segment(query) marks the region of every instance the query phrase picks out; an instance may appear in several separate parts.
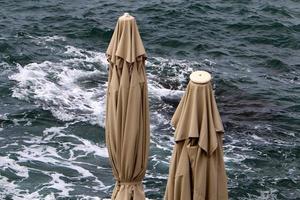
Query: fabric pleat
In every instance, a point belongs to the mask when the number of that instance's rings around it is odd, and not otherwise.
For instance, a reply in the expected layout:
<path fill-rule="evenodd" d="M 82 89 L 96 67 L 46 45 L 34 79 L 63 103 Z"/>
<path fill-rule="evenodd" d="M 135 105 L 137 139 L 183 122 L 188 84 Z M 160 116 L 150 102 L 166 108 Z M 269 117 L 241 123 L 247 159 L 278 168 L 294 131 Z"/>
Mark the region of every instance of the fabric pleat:
<path fill-rule="evenodd" d="M 212 90 L 212 86 L 210 82 L 206 84 L 198 84 L 190 81 L 187 87 L 186 91 L 179 104 L 171 120 L 172 124 L 175 128 L 175 141 L 179 141 L 184 140 L 190 138 L 199 138 L 199 146 L 206 152 L 211 155 L 215 151 L 217 147 L 217 140 L 216 133 L 223 133 L 224 130 Z"/>
<path fill-rule="evenodd" d="M 199 84 L 190 81 L 187 87 L 186 91 L 179 104 L 172 118 L 172 123 L 175 128 L 175 144 L 170 162 L 169 175 L 164 200 L 228 200 L 227 182 L 227 178 L 223 156 L 223 143 L 222 138 L 224 130 L 212 89 L 211 83 Z"/>
<path fill-rule="evenodd" d="M 108 150 L 113 173 L 116 183 L 111 199 L 116 200 L 140 200 L 145 199 L 142 182 L 145 175 L 147 164 L 149 148 L 149 136 L 150 132 L 149 123 L 149 111 L 147 81 L 145 67 L 146 54 L 138 30 L 135 18 L 131 17 L 120 17 L 118 21 L 107 51 L 107 56 L 109 64 L 109 72 L 106 105 L 106 116 L 105 125 L 106 143 Z"/>

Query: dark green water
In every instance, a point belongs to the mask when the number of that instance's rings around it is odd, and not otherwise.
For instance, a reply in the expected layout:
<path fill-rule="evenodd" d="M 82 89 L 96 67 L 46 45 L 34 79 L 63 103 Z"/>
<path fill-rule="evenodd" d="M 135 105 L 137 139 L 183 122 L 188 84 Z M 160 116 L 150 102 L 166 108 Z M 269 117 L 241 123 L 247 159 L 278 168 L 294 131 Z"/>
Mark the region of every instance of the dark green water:
<path fill-rule="evenodd" d="M 224 138 L 225 163 L 229 181 L 229 198 L 242 200 L 251 199 L 300 199 L 300 19 L 300 2 L 296 0 L 284 0 L 269 1 L 265 0 L 191 1 L 170 0 L 160 1 L 151 0 L 142 2 L 126 1 L 63 1 L 51 0 L 39 1 L 0 0 L 0 199 L 100 199 L 109 197 L 114 183 L 104 143 L 104 111 L 107 74 L 105 52 L 114 29 L 117 18 L 125 12 L 129 12 L 136 17 L 148 56 L 147 71 L 149 82 L 149 89 L 151 124 L 151 152 L 148 169 L 144 183 L 147 197 L 151 199 L 162 199 L 168 175 L 168 165 L 173 145 L 173 130 L 170 124 L 170 120 L 187 84 L 189 74 L 194 70 L 206 70 L 212 73 L 217 101 L 226 132 Z"/>

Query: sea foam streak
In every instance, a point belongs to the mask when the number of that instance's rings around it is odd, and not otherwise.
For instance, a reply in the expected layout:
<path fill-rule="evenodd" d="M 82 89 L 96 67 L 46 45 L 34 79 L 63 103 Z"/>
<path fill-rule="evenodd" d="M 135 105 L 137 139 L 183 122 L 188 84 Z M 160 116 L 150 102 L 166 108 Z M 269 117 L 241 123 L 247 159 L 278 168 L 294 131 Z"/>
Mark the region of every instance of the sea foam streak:
<path fill-rule="evenodd" d="M 65 197 L 70 196 L 70 192 L 74 191 L 77 186 L 73 181 L 79 180 L 83 178 L 89 180 L 90 184 L 92 183 L 92 189 L 95 191 L 107 190 L 111 186 L 106 186 L 103 182 L 99 180 L 97 176 L 83 166 L 89 166 L 89 168 L 98 169 L 103 167 L 87 162 L 80 161 L 80 158 L 84 158 L 90 155 L 98 157 L 108 157 L 106 148 L 100 147 L 87 140 L 75 135 L 65 133 L 65 129 L 67 129 L 71 123 L 67 123 L 64 127 L 54 127 L 48 128 L 43 131 L 43 136 L 37 136 L 24 138 L 24 144 L 20 145 L 20 150 L 13 153 L 17 156 L 18 160 L 11 159 L 7 157 L 0 157 L 0 164 L 1 170 L 6 170 L 11 171 L 22 180 L 27 181 L 26 179 L 30 178 L 29 172 L 39 173 L 43 176 L 48 176 L 51 180 L 45 184 L 41 185 L 33 192 L 18 189 L 18 181 L 10 183 L 6 177 L 0 177 L 0 184 L 7 186 L 0 192 L 4 195 L 14 194 L 14 199 L 55 199 L 53 195 L 49 194 L 46 197 L 42 195 L 45 190 L 53 189 L 57 190 L 56 196 Z M 72 138 L 74 142 L 67 142 L 59 143 L 59 138 Z M 34 165 L 29 167 L 23 163 L 38 163 L 38 166 Z M 50 166 L 45 171 L 39 168 L 40 165 L 45 166 Z M 65 171 L 61 173 L 55 170 L 59 169 L 64 167 Z M 69 156 L 65 156 L 61 155 L 61 152 L 68 152 Z M 74 180 L 71 182 L 66 181 L 66 178 Z M 72 175 L 70 178 L 70 172 L 66 171 L 72 171 Z M 55 147 L 51 146 L 56 143 Z"/>
<path fill-rule="evenodd" d="M 13 97 L 35 102 L 35 104 L 40 105 L 43 109 L 51 111 L 54 116 L 63 121 L 87 121 L 93 124 L 100 124 L 102 127 L 104 122 L 103 116 L 104 108 L 104 97 L 105 85 L 99 85 L 99 87 L 89 88 L 85 88 L 79 84 L 94 77 L 101 77 L 101 72 L 97 69 L 87 71 L 83 69 L 78 69 L 70 67 L 78 65 L 78 62 L 85 62 L 87 67 L 89 62 L 97 62 L 102 63 L 104 54 L 98 53 L 92 58 L 73 58 L 62 61 L 58 63 L 47 61 L 40 63 L 31 63 L 23 67 L 19 65 L 18 70 L 19 72 L 10 76 L 9 79 L 17 81 L 17 85 L 13 89 Z M 66 53 L 74 52 L 74 47 L 71 52 L 69 46 Z"/>

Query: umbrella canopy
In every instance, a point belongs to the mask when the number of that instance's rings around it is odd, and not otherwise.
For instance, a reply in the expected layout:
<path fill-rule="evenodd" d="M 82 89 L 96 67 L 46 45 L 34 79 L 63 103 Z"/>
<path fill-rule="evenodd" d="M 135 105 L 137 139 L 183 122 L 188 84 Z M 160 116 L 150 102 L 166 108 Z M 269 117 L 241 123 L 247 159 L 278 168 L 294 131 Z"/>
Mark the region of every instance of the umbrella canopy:
<path fill-rule="evenodd" d="M 140 200 L 145 199 L 142 182 L 146 171 L 149 147 L 149 135 L 150 131 L 149 124 L 148 98 L 147 83 L 145 68 L 146 53 L 139 33 L 135 18 L 129 15 L 124 15 L 119 18 L 109 45 L 106 52 L 109 64 L 109 72 L 106 105 L 106 117 L 105 124 L 106 144 L 108 149 L 110 161 L 112 168 L 113 174 L 116 180 L 116 184 L 112 195 L 112 199 L 117 200 Z"/>
<path fill-rule="evenodd" d="M 172 155 L 165 197 L 166 200 L 228 200 L 227 183 L 227 176 L 225 170 L 223 156 L 223 147 L 222 138 L 224 131 L 222 123 L 213 93 L 211 83 L 200 84 L 190 81 L 188 84 L 186 91 L 179 104 L 172 118 L 172 124 L 175 128 L 175 144 Z"/>

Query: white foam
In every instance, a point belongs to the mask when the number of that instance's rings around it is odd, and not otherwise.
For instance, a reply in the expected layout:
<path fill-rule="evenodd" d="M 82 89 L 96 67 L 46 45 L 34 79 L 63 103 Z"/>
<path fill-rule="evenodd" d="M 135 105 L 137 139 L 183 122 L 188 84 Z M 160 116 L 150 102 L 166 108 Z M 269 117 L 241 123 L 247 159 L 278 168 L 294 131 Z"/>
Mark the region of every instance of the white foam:
<path fill-rule="evenodd" d="M 98 146 L 87 140 L 74 135 L 65 134 L 65 129 L 69 127 L 68 123 L 62 127 L 52 127 L 44 130 L 43 136 L 36 136 L 23 140 L 27 144 L 21 146 L 21 151 L 16 152 L 18 158 L 18 162 L 39 162 L 44 163 L 47 165 L 54 165 L 58 167 L 68 168 L 75 171 L 79 174 L 76 178 L 84 178 L 93 177 L 92 181 L 97 185 L 96 190 L 107 190 L 107 186 L 88 170 L 82 167 L 88 165 L 98 168 L 92 163 L 78 161 L 76 158 L 85 157 L 89 154 L 92 154 L 97 156 L 108 157 L 106 149 Z M 75 185 L 64 181 L 65 180 L 60 178 L 66 176 L 54 171 L 46 172 L 52 179 L 51 181 L 39 189 L 39 191 L 46 188 L 52 188 L 58 190 L 58 194 L 63 197 L 67 197 L 70 196 L 70 192 L 74 190 Z M 24 167 L 17 165 L 13 160 L 5 158 L 4 159 L 0 157 L 0 163 L 4 163 L 2 167 L 8 166 L 16 171 L 18 175 L 23 175 L 24 177 L 28 177 L 28 169 Z M 6 193 L 15 193 L 16 197 L 20 196 L 24 198 L 37 196 L 40 199 L 39 193 L 27 193 L 23 190 L 22 192 L 18 190 L 12 184 L 12 188 L 7 188 Z M 68 142 L 64 142 L 60 148 L 50 146 L 49 143 L 55 142 L 60 137 L 70 137 L 79 141 L 72 143 Z M 63 152 L 72 152 L 72 154 L 77 156 L 63 157 L 59 153 L 63 149 Z M 47 199 L 51 199 L 53 197 L 48 195 Z M 44 172 L 38 169 L 34 169 L 42 173 Z"/>
<path fill-rule="evenodd" d="M 105 53 L 100 52 L 90 51 L 79 48 L 72 46 L 68 45 L 64 48 L 68 49 L 63 53 L 70 56 L 74 58 L 66 61 L 67 63 L 72 62 L 81 62 L 83 61 L 93 63 L 99 63 L 107 67 L 108 63 Z"/>
<path fill-rule="evenodd" d="M 79 69 L 70 69 L 69 65 L 64 65 L 64 62 L 60 63 L 55 63 L 46 61 L 42 63 L 32 63 L 25 66 L 24 67 L 18 66 L 18 70 L 19 72 L 9 77 L 12 80 L 17 81 L 17 85 L 13 88 L 13 97 L 29 101 L 33 101 L 44 109 L 46 110 L 50 110 L 55 117 L 63 121 L 88 121 L 93 124 L 99 124 L 103 126 L 104 122 L 104 94 L 104 89 L 96 88 L 85 89 L 79 85 L 76 81 L 81 78 L 89 79 L 90 76 L 100 75 L 99 70 L 90 71 L 86 71 Z M 54 76 L 52 80 L 50 76 Z"/>
<path fill-rule="evenodd" d="M 59 173 L 51 173 L 51 176 L 52 180 L 48 183 L 46 183 L 52 185 L 48 188 L 52 188 L 55 189 L 59 191 L 58 194 L 64 197 L 65 197 L 69 196 L 69 192 L 75 190 L 71 187 L 75 185 L 67 183 L 61 179 L 60 178 L 60 177 L 64 177 L 64 175 Z"/>
<path fill-rule="evenodd" d="M 188 76 L 194 69 L 193 70 L 193 65 L 197 65 L 197 66 L 201 63 L 191 61 L 183 60 L 172 59 L 168 59 L 160 57 L 153 57 L 152 60 L 147 62 L 147 66 L 151 66 L 155 71 L 153 73 L 155 74 L 160 73 L 165 70 L 166 70 L 170 73 L 176 74 L 176 76 L 168 76 L 168 81 L 171 81 L 175 83 L 180 83 L 178 89 L 181 90 L 183 89 L 184 84 L 183 84 Z M 147 74 L 150 80 L 152 80 L 157 83 L 158 83 L 158 81 L 154 81 L 159 77 L 150 73 L 149 73 Z"/>
<path fill-rule="evenodd" d="M 15 174 L 20 177 L 27 178 L 28 178 L 28 171 L 27 167 L 25 167 L 21 165 L 19 165 L 17 161 L 14 160 L 7 157 L 0 157 L 0 167 L 3 171 L 4 170 L 8 169 L 14 171 L 14 175 Z"/>
<path fill-rule="evenodd" d="M 260 141 L 266 144 L 270 144 L 270 143 L 261 137 L 257 136 L 256 134 L 252 134 L 251 137 L 255 140 Z"/>
<path fill-rule="evenodd" d="M 247 158 L 245 155 L 237 154 L 239 153 L 233 153 L 235 154 L 231 155 L 231 157 L 225 155 L 224 157 L 224 161 L 227 162 L 241 163 L 241 162 Z"/>
<path fill-rule="evenodd" d="M 14 182 L 10 181 L 8 178 L 1 176 L 0 177 L 0 186 L 6 186 L 1 188 L 2 190 L 1 195 L 0 193 L 0 198 L 3 199 L 7 196 L 5 195 L 9 195 L 13 194 L 13 200 L 20 200 L 24 199 L 23 197 L 27 196 L 28 192 L 27 190 L 22 190 L 18 189 L 18 185 Z M 32 200 L 38 199 L 37 196 L 33 197 L 35 195 L 30 195 L 30 198 L 26 198 L 29 199 L 34 199 Z M 22 194 L 22 195 L 19 194 L 23 193 Z"/>
<path fill-rule="evenodd" d="M 146 63 L 146 67 L 150 66 L 154 70 L 147 73 L 148 80 L 149 94 L 155 97 L 161 98 L 162 97 L 172 97 L 179 98 L 183 95 L 185 88 L 187 79 L 189 81 L 189 76 L 193 71 L 201 69 L 211 71 L 209 72 L 214 72 L 216 63 L 207 59 L 206 59 L 201 62 L 173 59 L 168 59 L 160 57 L 151 57 Z M 166 77 L 169 81 L 178 84 L 177 88 L 169 89 L 163 87 L 158 81 L 161 80 L 160 73 L 164 76 L 165 70 L 172 74 L 176 74 L 176 76 L 170 76 Z"/>
<path fill-rule="evenodd" d="M 257 191 L 261 194 L 259 196 L 251 194 L 248 195 L 248 198 L 241 198 L 244 199 L 250 199 L 265 200 L 270 200 L 268 199 L 272 200 L 270 199 L 275 200 L 279 198 L 277 196 L 278 190 L 272 189 L 268 190 L 270 191 Z"/>
<path fill-rule="evenodd" d="M 79 165 L 82 164 L 87 164 L 89 163 L 79 162 L 71 158 L 69 159 L 61 157 L 58 152 L 58 149 L 47 145 L 47 142 L 54 142 L 54 139 L 46 136 L 45 138 L 41 137 L 36 137 L 23 141 L 28 144 L 21 146 L 22 150 L 17 152 L 18 162 L 15 161 L 6 157 L 0 157 L 0 167 L 2 170 L 9 169 L 14 171 L 16 175 L 24 178 L 24 179 L 29 177 L 28 172 L 31 169 L 17 164 L 20 162 L 34 162 L 38 161 L 47 164 L 55 165 L 57 167 L 63 167 L 71 169 L 77 171 L 80 175 L 76 178 L 87 177 L 93 177 L 93 181 L 97 186 L 96 190 L 105 190 L 108 188 L 103 183 L 88 170 Z M 43 185 L 37 190 L 32 193 L 25 189 L 19 189 L 18 182 L 12 182 L 5 177 L 0 177 L 0 186 L 5 185 L 5 187 L 0 187 L 2 191 L 2 195 L 13 195 L 12 198 L 17 200 L 22 199 L 55 199 L 53 193 L 49 194 L 45 197 L 39 192 L 43 190 L 51 188 L 58 190 L 56 193 L 61 197 L 70 197 L 70 192 L 74 190 L 75 185 L 64 181 L 61 177 L 65 177 L 65 175 L 55 172 L 51 171 L 46 174 L 51 177 L 51 181 Z M 62 127 L 54 127 L 46 130 L 44 134 L 51 134 L 51 132 L 57 136 L 62 136 L 67 137 L 67 135 L 62 133 L 63 129 Z M 89 148 L 95 150 L 100 147 L 93 146 Z M 33 169 L 35 170 L 44 173 L 38 169 Z M 85 141 L 82 138 L 81 141 Z M 85 145 L 89 145 L 86 142 Z M 87 195 L 86 198 L 90 198 Z"/>
<path fill-rule="evenodd" d="M 56 199 L 54 194 L 52 193 L 48 195 L 45 197 L 45 200 L 55 200 Z"/>
<path fill-rule="evenodd" d="M 176 96 L 179 100 L 180 98 L 184 93 L 184 91 L 178 90 L 172 90 L 164 88 L 159 84 L 151 84 L 151 81 L 149 81 L 148 87 L 149 91 L 149 95 L 154 95 L 152 96 L 157 97 L 161 99 L 163 97 L 167 97 L 174 96 L 176 99 Z"/>
<path fill-rule="evenodd" d="M 5 195 L 12 196 L 12 197 L 13 200 L 25 200 L 23 199 L 38 200 L 43 199 L 50 200 L 54 200 L 56 199 L 53 193 L 48 194 L 46 197 L 45 197 L 39 193 L 44 187 L 41 188 L 33 192 L 29 192 L 29 190 L 19 189 L 19 187 L 15 181 L 11 181 L 5 177 L 0 177 L 0 185 L 6 186 L 1 189 L 3 189 L 1 195 L 0 193 L 0 198 L 3 199 L 7 196 Z M 60 192 L 61 190 L 60 194 L 64 194 L 68 193 L 69 188 L 65 189 L 64 187 L 68 186 L 64 183 L 54 181 L 50 183 L 54 186 L 51 188 L 60 189 L 61 189 Z M 57 184 L 59 183 L 60 185 Z"/>
<path fill-rule="evenodd" d="M 81 151 L 85 152 L 85 154 L 80 156 L 86 156 L 87 154 L 91 154 L 99 156 L 108 158 L 108 153 L 106 148 L 102 147 L 100 147 L 92 143 L 91 141 L 84 139 L 72 134 L 66 134 L 62 131 L 69 126 L 69 124 L 65 124 L 67 125 L 63 127 L 54 127 L 48 128 L 43 131 L 44 134 L 43 141 L 50 141 L 54 138 L 52 137 L 70 137 L 74 138 L 80 142 L 82 144 L 75 144 L 77 145 L 73 147 L 70 150 L 74 156 L 74 154 L 75 151 Z M 72 157 L 72 160 L 76 160 L 77 157 Z M 71 159 L 70 157 L 69 161 Z"/>
<path fill-rule="evenodd" d="M 54 35 L 52 36 L 42 36 L 38 37 L 30 36 L 27 37 L 31 38 L 34 43 L 38 45 L 46 45 L 46 43 L 52 43 L 58 41 L 66 41 L 66 38 L 62 36 Z"/>

